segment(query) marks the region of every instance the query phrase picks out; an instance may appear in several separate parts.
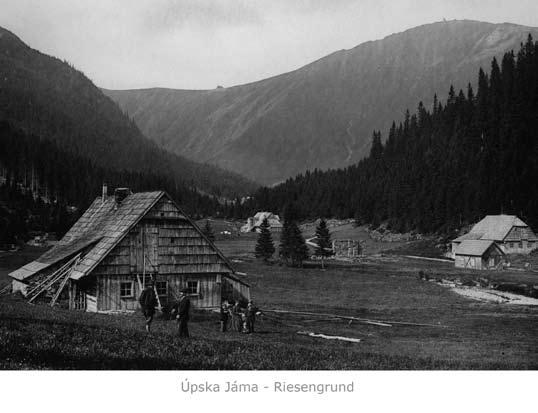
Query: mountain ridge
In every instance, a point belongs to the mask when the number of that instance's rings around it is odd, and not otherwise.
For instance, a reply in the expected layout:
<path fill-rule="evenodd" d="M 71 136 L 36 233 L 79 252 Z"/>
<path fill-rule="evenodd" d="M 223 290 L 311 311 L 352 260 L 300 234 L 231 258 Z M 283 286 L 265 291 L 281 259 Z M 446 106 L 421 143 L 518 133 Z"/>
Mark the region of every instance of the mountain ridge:
<path fill-rule="evenodd" d="M 424 25 L 332 53 L 295 70 L 247 84 L 208 90 L 154 88 L 119 91 L 103 90 L 130 115 L 145 134 L 164 148 L 194 160 L 211 163 L 239 173 L 263 184 L 273 184 L 308 169 L 325 169 L 353 164 L 367 154 L 372 129 L 386 130 L 392 121 L 421 99 L 427 105 L 431 103 L 434 93 L 444 95 L 453 82 L 458 89 L 465 87 L 478 68 L 490 63 L 491 57 L 501 56 L 505 51 L 516 48 L 530 33 L 537 35 L 538 29 L 509 23 L 496 24 L 465 20 L 458 20 Z"/>
<path fill-rule="evenodd" d="M 0 120 L 7 120 L 15 127 L 37 136 L 55 142 L 60 148 L 89 159 L 102 167 L 135 172 L 168 175 L 181 185 L 196 187 L 219 196 L 234 196 L 255 188 L 255 184 L 240 176 L 210 165 L 205 165 L 167 152 L 142 134 L 132 120 L 127 117 L 117 103 L 104 94 L 86 75 L 66 62 L 32 48 L 10 31 L 0 27 Z"/>

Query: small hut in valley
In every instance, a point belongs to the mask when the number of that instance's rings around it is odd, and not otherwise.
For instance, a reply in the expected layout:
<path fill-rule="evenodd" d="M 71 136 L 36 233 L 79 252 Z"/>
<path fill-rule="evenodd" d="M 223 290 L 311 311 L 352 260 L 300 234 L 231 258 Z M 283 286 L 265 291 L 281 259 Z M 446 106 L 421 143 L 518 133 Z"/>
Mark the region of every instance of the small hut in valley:
<path fill-rule="evenodd" d="M 52 297 L 52 304 L 63 297 L 68 301 L 69 308 L 95 312 L 134 311 L 138 308 L 138 298 L 145 284 L 152 278 L 155 282 L 155 288 L 160 302 L 163 306 L 176 299 L 181 289 L 187 288 L 194 308 L 217 309 L 224 299 L 250 299 L 249 286 L 235 272 L 229 261 L 167 194 L 161 191 L 154 192 L 132 193 L 126 188 L 116 190 L 114 196 L 108 196 L 104 187 L 102 196 L 96 199 L 84 214 L 56 245 L 36 260 L 9 274 L 13 281 L 13 290 L 22 292 L 30 300 L 47 296 Z"/>
<path fill-rule="evenodd" d="M 504 255 L 505 255 L 501 248 L 493 241 L 489 240 L 463 240 L 457 247 L 455 251 L 455 267 L 483 270 L 481 269 L 496 269 L 503 261 Z"/>
<path fill-rule="evenodd" d="M 283 227 L 281 222 L 279 216 L 274 214 L 270 212 L 258 212 L 253 217 L 249 217 L 246 224 L 241 227 L 241 232 L 245 233 L 250 232 L 259 232 L 261 231 L 260 227 L 265 218 L 267 219 L 269 226 L 270 232 L 281 232 Z"/>

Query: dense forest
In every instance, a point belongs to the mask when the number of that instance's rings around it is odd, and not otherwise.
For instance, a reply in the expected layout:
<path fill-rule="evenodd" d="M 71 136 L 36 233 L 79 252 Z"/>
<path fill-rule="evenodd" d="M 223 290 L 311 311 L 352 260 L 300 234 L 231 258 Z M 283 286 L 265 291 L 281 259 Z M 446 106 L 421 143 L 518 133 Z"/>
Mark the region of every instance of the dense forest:
<path fill-rule="evenodd" d="M 448 233 L 487 214 L 516 214 L 538 230 L 538 193 L 535 189 L 538 177 L 538 44 L 530 37 L 516 54 L 512 51 L 505 54 L 500 64 L 494 58 L 488 75 L 480 68 L 476 93 L 470 84 L 466 91 L 457 92 L 451 87 L 445 105 L 436 99 L 430 111 L 419 102 L 417 112 L 411 115 L 408 110 L 402 122 L 393 124 L 384 143 L 380 131 L 374 131 L 370 156 L 351 167 L 323 172 L 316 170 L 297 176 L 276 187 L 260 189 L 245 207 L 251 210 L 281 211 L 290 200 L 294 202 L 300 218 L 331 217 L 356 218 L 358 222 L 376 226 L 385 220 L 392 229 L 399 231 L 441 232 Z"/>
<path fill-rule="evenodd" d="M 191 216 L 195 217 L 219 214 L 223 207 L 215 197 L 201 194 L 196 188 L 182 185 L 172 178 L 146 172 L 121 171 L 101 167 L 86 158 L 74 155 L 57 147 L 55 143 L 26 133 L 6 122 L 0 121 L 0 244 L 11 243 L 27 238 L 30 231 L 50 231 L 62 235 L 95 198 L 101 194 L 102 184 L 106 182 L 112 191 L 115 187 L 128 187 L 134 191 L 153 190 L 166 190 Z"/>
<path fill-rule="evenodd" d="M 130 187 L 133 191 L 152 190 L 165 190 L 193 217 L 223 214 L 224 210 L 234 211 L 231 201 L 226 207 L 222 201 L 237 198 L 255 189 L 256 185 L 239 176 L 216 167 L 197 163 L 165 151 L 145 137 L 129 117 L 82 73 L 67 63 L 30 48 L 9 31 L 0 28 L 0 244 L 5 246 L 26 239 L 35 231 L 55 232 L 61 236 L 101 191 L 102 184 L 106 182 L 111 190 L 117 187 Z"/>

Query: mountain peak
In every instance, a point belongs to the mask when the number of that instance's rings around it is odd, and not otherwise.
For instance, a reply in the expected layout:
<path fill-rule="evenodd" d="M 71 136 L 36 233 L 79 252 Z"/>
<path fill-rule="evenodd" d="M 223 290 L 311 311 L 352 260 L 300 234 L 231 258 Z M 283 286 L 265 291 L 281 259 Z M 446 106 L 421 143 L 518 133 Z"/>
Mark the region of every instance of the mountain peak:
<path fill-rule="evenodd" d="M 104 91 L 130 113 L 144 133 L 166 148 L 198 161 L 216 164 L 266 184 L 272 184 L 309 169 L 339 167 L 354 163 L 367 155 L 373 129 L 386 131 L 394 119 L 398 121 L 407 108 L 413 109 L 419 100 L 430 106 L 434 93 L 443 97 L 453 83 L 456 90 L 475 80 L 479 67 L 490 65 L 493 57 L 500 59 L 505 52 L 518 48 L 531 32 L 536 37 L 538 29 L 507 23 L 491 23 L 468 20 L 450 20 L 423 25 L 373 41 L 363 43 L 351 49 L 336 52 L 291 72 L 253 83 L 218 90 L 198 91 L 159 90 L 143 91 Z"/>

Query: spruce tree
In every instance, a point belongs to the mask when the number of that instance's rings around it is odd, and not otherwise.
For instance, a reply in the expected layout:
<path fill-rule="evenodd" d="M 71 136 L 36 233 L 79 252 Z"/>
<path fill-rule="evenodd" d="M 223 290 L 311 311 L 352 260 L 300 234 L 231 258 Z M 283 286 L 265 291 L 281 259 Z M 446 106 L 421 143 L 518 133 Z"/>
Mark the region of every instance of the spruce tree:
<path fill-rule="evenodd" d="M 285 209 L 284 216 L 284 221 L 281 236 L 279 250 L 279 255 L 287 265 L 297 266 L 296 265 L 302 266 L 302 262 L 308 258 L 308 248 L 300 230 L 295 221 L 296 212 L 292 205 L 288 204 Z"/>
<path fill-rule="evenodd" d="M 319 223 L 317 227 L 315 232 L 317 244 L 318 245 L 315 251 L 316 255 L 321 257 L 322 261 L 322 268 L 324 268 L 324 259 L 329 256 L 333 254 L 331 247 L 332 247 L 330 234 L 325 220 L 322 218 Z"/>
<path fill-rule="evenodd" d="M 291 258 L 292 244 L 292 231 L 290 230 L 291 222 L 285 214 L 285 216 L 280 238 L 279 250 L 279 254 L 280 258 L 284 260 L 284 262 L 288 265 Z"/>
<path fill-rule="evenodd" d="M 375 227 L 385 220 L 391 229 L 402 231 L 416 229 L 422 232 L 444 232 L 448 234 L 465 224 L 475 222 L 487 214 L 507 213 L 520 215 L 531 227 L 538 228 L 538 192 L 529 190 L 538 180 L 538 140 L 533 132 L 538 130 L 538 99 L 536 99 L 538 87 L 538 44 L 530 38 L 517 54 L 510 52 L 505 55 L 500 66 L 495 60 L 488 75 L 480 68 L 476 91 L 469 86 L 466 93 L 457 93 L 452 86 L 443 105 L 435 95 L 432 110 L 418 104 L 417 114 L 411 115 L 407 110 L 401 123 L 393 122 L 384 144 L 379 131 L 374 131 L 370 156 L 344 169 L 306 172 L 272 188 L 263 188 L 251 198 L 250 211 L 268 208 L 274 211 L 292 200 L 298 208 L 293 220 L 325 216 L 348 218 L 357 213 L 357 223 L 370 224 Z M 283 235 L 284 241 L 290 229 L 286 228 Z"/>
<path fill-rule="evenodd" d="M 381 141 L 381 132 L 379 131 L 374 131 L 373 134 L 371 147 L 370 152 L 370 158 L 373 159 L 380 159 L 383 153 L 383 145 Z"/>
<path fill-rule="evenodd" d="M 292 242 L 291 255 L 292 265 L 302 267 L 303 262 L 308 258 L 308 248 L 300 230 L 296 223 L 292 221 L 290 227 L 291 238 Z"/>
<path fill-rule="evenodd" d="M 216 241 L 215 240 L 215 236 L 214 234 L 210 223 L 207 219 L 204 227 L 203 230 L 204 235 L 212 242 Z"/>
<path fill-rule="evenodd" d="M 266 217 L 260 226 L 260 232 L 255 249 L 255 254 L 256 258 L 262 258 L 266 262 L 271 258 L 275 251 L 275 249 L 272 238 L 271 233 L 269 229 L 270 227 Z"/>

